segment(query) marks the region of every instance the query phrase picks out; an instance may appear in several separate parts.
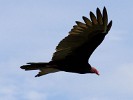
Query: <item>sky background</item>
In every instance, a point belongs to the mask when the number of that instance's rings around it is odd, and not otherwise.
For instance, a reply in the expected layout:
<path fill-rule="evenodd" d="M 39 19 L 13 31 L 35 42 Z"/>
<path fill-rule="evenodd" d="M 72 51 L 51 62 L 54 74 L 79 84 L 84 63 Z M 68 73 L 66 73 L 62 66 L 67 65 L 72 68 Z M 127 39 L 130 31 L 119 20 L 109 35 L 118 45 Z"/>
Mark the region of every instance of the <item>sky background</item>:
<path fill-rule="evenodd" d="M 133 5 L 132 7 L 133 1 L 131 0 L 70 0 L 0 0 L 0 69 L 0 100 L 133 100 L 133 35 Z M 92 11 L 95 13 L 97 6 L 102 10 L 105 5 L 108 12 L 109 20 L 113 20 L 113 25 L 111 30 L 103 42 L 96 50 L 93 54 L 90 59 L 90 64 L 95 67 L 99 70 L 101 75 L 97 76 L 92 74 L 87 74 L 83 75 L 72 73 L 61 72 L 50 74 L 37 78 L 34 77 L 38 71 L 33 71 L 27 72 L 20 69 L 20 66 L 28 62 L 46 62 L 50 61 L 56 46 L 61 39 L 67 35 L 70 30 L 77 20 L 82 21 L 82 16 L 86 16 L 89 17 L 89 12 Z"/>

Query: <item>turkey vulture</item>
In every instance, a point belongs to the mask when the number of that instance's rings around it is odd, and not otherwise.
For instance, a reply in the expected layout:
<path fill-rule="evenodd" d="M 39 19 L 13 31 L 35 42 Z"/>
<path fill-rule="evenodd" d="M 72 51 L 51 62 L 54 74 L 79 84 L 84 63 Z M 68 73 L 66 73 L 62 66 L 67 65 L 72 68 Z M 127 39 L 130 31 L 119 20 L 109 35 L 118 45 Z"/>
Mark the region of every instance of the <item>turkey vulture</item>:
<path fill-rule="evenodd" d="M 21 69 L 25 69 L 26 71 L 31 70 L 40 70 L 40 72 L 34 77 L 37 77 L 50 73 L 61 71 L 69 72 L 82 74 L 89 73 L 94 73 L 98 75 L 99 75 L 99 73 L 96 68 L 92 67 L 88 62 L 89 59 L 94 50 L 99 46 L 104 39 L 104 38 L 109 31 L 112 25 L 112 21 L 111 20 L 108 24 L 108 17 L 107 12 L 105 6 L 102 13 L 101 12 L 98 7 L 96 11 L 96 17 L 91 11 L 90 14 L 90 19 L 84 16 L 82 17 L 85 23 L 84 23 L 77 21 L 76 22 L 76 26 L 75 24 L 69 33 L 58 45 L 54 54 L 53 55 L 52 60 L 49 62 L 40 62 L 36 63 L 36 62 L 27 63 L 27 64 L 20 67 Z"/>

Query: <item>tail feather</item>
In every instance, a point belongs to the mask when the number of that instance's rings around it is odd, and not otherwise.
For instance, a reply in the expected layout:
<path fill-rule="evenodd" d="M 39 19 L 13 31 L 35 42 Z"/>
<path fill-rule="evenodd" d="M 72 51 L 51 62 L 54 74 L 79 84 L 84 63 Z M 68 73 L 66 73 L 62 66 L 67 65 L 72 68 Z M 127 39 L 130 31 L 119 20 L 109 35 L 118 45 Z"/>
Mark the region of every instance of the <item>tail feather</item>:
<path fill-rule="evenodd" d="M 30 70 L 38 70 L 44 67 L 47 67 L 45 66 L 49 64 L 47 63 L 27 63 L 27 65 L 24 65 L 19 68 L 24 69 L 27 71 Z"/>
<path fill-rule="evenodd" d="M 55 65 L 53 65 L 49 63 L 27 63 L 27 65 L 24 65 L 19 68 L 26 70 L 24 71 L 35 70 L 40 70 L 40 72 L 34 77 L 39 77 L 43 75 L 45 75 L 51 73 L 57 72 L 61 70 L 54 68 Z"/>

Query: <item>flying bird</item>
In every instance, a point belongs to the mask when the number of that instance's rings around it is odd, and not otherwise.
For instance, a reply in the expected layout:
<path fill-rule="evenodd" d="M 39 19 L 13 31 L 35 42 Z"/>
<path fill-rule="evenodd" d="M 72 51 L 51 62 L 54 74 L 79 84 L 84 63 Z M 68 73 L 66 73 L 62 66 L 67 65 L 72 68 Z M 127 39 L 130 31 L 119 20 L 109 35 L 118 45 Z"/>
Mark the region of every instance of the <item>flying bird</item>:
<path fill-rule="evenodd" d="M 21 69 L 25 69 L 26 71 L 33 70 L 40 70 L 40 72 L 34 77 L 37 77 L 51 73 L 62 71 L 75 73 L 84 74 L 89 73 L 93 73 L 99 75 L 99 74 L 98 70 L 94 67 L 91 66 L 88 62 L 91 55 L 94 51 L 101 43 L 104 39 L 107 34 L 111 28 L 112 24 L 112 19 L 108 24 L 108 17 L 106 8 L 104 6 L 102 13 L 99 8 L 97 8 L 96 13 L 96 15 L 90 11 L 90 19 L 84 16 L 82 17 L 84 21 L 84 23 L 77 21 L 76 22 L 76 26 L 75 24 L 69 33 L 64 39 L 60 41 L 52 58 L 51 61 L 47 62 L 35 62 L 27 63 L 27 64 L 20 67 Z"/>

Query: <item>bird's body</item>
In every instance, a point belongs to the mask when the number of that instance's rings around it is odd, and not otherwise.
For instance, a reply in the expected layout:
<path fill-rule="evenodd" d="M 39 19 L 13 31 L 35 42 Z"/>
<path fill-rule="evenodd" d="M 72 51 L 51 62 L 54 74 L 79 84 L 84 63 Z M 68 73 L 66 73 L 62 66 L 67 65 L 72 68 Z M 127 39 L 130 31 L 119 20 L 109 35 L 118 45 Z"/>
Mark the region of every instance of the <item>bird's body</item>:
<path fill-rule="evenodd" d="M 97 10 L 97 16 L 95 16 L 91 11 L 90 14 L 90 19 L 83 17 L 85 24 L 80 22 L 76 21 L 77 25 L 73 26 L 73 28 L 69 33 L 69 35 L 62 40 L 58 45 L 56 48 L 56 52 L 54 53 L 51 61 L 47 63 L 28 63 L 28 65 L 24 65 L 20 67 L 23 69 L 28 70 L 40 70 L 40 71 L 36 76 L 36 77 L 50 73 L 61 71 L 71 72 L 83 74 L 88 73 L 95 73 L 99 75 L 98 71 L 88 63 L 88 61 L 90 57 L 93 52 L 101 43 L 104 39 L 106 35 L 110 29 L 112 25 L 112 20 L 108 25 L 108 18 L 106 8 L 103 9 L 103 13 L 102 15 L 98 7 Z"/>

